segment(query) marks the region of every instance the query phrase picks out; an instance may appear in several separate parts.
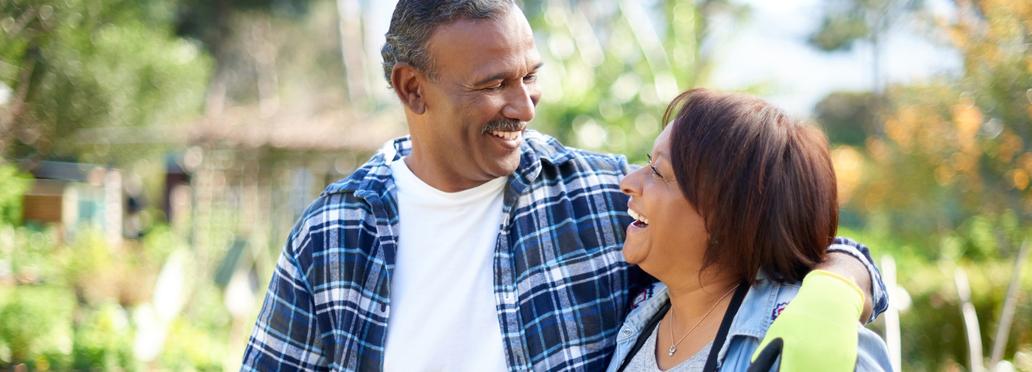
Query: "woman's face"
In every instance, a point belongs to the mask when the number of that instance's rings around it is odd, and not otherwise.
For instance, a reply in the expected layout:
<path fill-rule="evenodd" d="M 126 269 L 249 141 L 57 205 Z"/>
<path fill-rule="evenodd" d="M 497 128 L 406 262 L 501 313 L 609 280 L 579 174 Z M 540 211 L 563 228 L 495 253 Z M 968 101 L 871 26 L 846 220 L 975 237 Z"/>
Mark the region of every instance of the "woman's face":
<path fill-rule="evenodd" d="M 676 180 L 670 160 L 670 141 L 673 125 L 668 125 L 656 139 L 652 150 L 650 163 L 626 176 L 621 182 L 621 190 L 631 198 L 628 203 L 629 213 L 637 220 L 627 227 L 623 255 L 628 263 L 638 265 L 648 273 L 661 280 L 672 275 L 695 274 L 701 268 L 709 235 L 706 230 L 704 219 L 683 195 Z"/>

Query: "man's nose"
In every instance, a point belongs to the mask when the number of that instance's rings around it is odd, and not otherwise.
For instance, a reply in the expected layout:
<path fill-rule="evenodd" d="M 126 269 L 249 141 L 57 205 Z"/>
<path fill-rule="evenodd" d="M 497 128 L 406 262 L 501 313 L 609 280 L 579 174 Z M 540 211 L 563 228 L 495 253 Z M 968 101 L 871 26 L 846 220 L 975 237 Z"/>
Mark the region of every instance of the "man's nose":
<path fill-rule="evenodd" d="M 512 89 L 507 98 L 506 106 L 503 109 L 503 115 L 507 118 L 527 122 L 531 121 L 535 115 L 535 107 L 540 94 L 537 90 L 535 86 L 524 84 L 519 84 L 516 89 Z"/>

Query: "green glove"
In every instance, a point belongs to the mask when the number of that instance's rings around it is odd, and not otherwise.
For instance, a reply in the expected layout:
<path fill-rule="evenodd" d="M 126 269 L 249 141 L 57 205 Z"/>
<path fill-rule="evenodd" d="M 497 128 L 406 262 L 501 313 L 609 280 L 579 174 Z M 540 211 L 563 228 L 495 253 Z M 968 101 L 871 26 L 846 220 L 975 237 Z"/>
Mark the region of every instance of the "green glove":
<path fill-rule="evenodd" d="M 754 361 L 767 344 L 779 337 L 784 343 L 779 370 L 788 372 L 805 371 L 854 371 L 856 362 L 858 337 L 858 320 L 862 312 L 864 297 L 863 292 L 853 281 L 832 272 L 821 270 L 814 270 L 805 277 L 796 296 L 772 324 L 752 357 Z"/>

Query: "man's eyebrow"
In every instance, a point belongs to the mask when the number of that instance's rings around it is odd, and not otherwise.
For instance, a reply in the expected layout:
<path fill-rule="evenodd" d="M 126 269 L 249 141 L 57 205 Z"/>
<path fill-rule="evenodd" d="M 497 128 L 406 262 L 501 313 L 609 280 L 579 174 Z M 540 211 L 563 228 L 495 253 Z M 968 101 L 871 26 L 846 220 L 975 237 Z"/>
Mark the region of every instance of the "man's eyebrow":
<path fill-rule="evenodd" d="M 486 84 L 493 81 L 500 80 L 504 80 L 509 74 L 505 72 L 499 72 L 480 80 L 473 84 L 474 86 L 478 86 Z M 543 62 L 539 62 L 531 69 L 531 73 L 537 72 L 544 64 Z"/>

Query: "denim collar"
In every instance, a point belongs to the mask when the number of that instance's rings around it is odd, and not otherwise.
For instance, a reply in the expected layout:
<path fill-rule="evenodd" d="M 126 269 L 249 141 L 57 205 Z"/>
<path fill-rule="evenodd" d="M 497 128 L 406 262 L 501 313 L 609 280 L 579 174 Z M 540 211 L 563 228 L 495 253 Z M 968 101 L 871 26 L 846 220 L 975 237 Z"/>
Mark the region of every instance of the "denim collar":
<path fill-rule="evenodd" d="M 731 343 L 737 337 L 755 338 L 759 342 L 782 309 L 787 305 L 787 299 L 778 300 L 784 294 L 781 288 L 785 285 L 772 281 L 760 272 L 756 281 L 750 288 L 731 324 L 728 334 L 718 353 L 719 366 L 724 359 Z M 643 332 L 642 328 L 659 310 L 669 298 L 668 288 L 663 283 L 655 283 L 645 296 L 650 296 L 641 303 L 628 316 L 624 324 L 631 325 L 618 337 L 622 341 L 629 337 L 636 337 Z"/>

